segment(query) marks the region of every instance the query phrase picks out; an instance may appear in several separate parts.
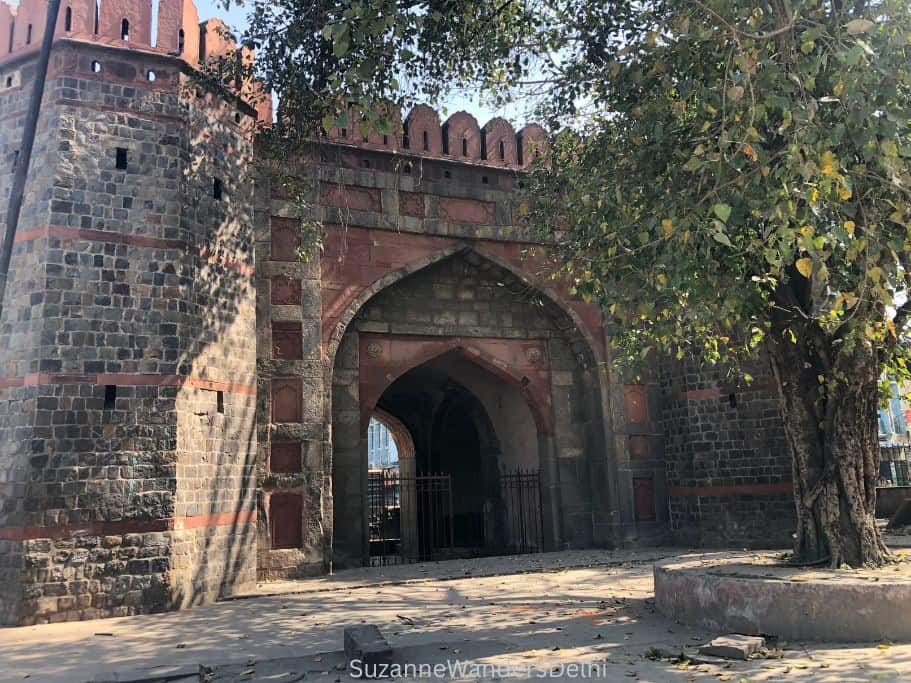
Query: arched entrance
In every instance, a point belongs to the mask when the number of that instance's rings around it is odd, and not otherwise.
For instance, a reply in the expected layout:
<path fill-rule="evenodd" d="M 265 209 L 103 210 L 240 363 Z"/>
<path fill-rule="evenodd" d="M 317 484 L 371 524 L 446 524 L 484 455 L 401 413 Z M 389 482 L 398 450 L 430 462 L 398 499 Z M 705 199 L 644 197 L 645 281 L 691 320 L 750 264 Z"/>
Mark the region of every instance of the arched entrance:
<path fill-rule="evenodd" d="M 376 406 L 382 414 L 391 415 L 408 430 L 414 449 L 414 475 L 399 471 L 401 527 L 391 529 L 400 533 L 403 547 L 391 549 L 412 560 L 409 550 L 417 552 L 421 560 L 543 550 L 543 519 L 541 507 L 538 442 L 539 428 L 523 394 L 517 387 L 476 363 L 461 348 L 443 353 L 404 372 L 384 390 Z M 371 556 L 391 551 L 388 542 L 381 545 L 371 540 Z M 407 538 L 416 537 L 418 542 L 407 547 Z M 416 501 L 413 513 L 408 509 L 412 500 Z M 374 522 L 372 533 L 382 527 Z"/>
<path fill-rule="evenodd" d="M 593 488 L 603 483 L 606 463 L 598 378 L 590 348 L 569 315 L 561 307 L 499 265 L 467 250 L 402 276 L 364 302 L 339 337 L 332 375 L 332 461 L 333 557 L 336 567 L 371 563 L 378 545 L 390 540 L 405 560 L 585 547 L 610 523 L 603 497 L 593 495 Z M 400 424 L 414 446 L 413 475 L 402 468 L 388 476 L 399 491 L 376 512 L 379 473 L 371 473 L 367 458 L 369 422 L 375 415 L 386 415 Z M 398 528 L 376 543 L 377 513 L 384 518 L 398 515 Z M 444 533 L 427 532 L 443 524 Z"/>

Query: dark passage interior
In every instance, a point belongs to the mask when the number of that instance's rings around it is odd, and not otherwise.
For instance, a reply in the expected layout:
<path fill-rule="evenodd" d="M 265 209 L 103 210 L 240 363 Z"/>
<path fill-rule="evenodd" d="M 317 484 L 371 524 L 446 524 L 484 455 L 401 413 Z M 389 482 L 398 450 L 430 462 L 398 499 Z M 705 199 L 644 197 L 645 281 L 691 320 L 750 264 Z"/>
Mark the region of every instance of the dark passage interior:
<path fill-rule="evenodd" d="M 530 462 L 538 460 L 536 449 L 527 448 L 529 435 L 522 432 L 535 429 L 531 421 L 512 420 L 503 380 L 467 361 L 456 353 L 446 354 L 406 372 L 388 387 L 376 406 L 399 419 L 409 431 L 414 443 L 414 463 L 402 465 L 399 522 L 399 536 L 407 546 L 408 526 L 415 527 L 415 538 L 405 550 L 424 559 L 474 556 L 507 552 L 520 548 L 540 549 L 540 495 L 537 471 L 517 490 L 509 461 L 504 455 L 497 429 L 482 397 L 495 411 L 493 417 L 502 423 L 499 427 L 520 449 L 529 450 L 524 457 Z M 534 519 L 523 520 L 518 532 L 511 529 L 511 519 L 518 515 Z M 371 553 L 388 552 L 388 548 L 377 550 L 377 544 L 371 542 Z"/>

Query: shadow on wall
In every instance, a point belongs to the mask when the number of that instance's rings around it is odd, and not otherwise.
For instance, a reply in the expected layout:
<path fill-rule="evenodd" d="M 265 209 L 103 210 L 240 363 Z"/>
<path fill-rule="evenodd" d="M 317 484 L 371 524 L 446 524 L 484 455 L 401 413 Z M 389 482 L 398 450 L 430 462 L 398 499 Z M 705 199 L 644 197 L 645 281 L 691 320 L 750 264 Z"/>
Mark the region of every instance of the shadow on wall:
<path fill-rule="evenodd" d="M 177 398 L 178 430 L 175 517 L 187 519 L 183 529 L 174 530 L 171 574 L 172 606 L 178 608 L 201 604 L 256 580 L 256 331 L 255 289 L 253 279 L 253 176 L 249 166 L 250 142 L 238 143 L 237 135 L 227 125 L 206 120 L 205 111 L 191 107 L 190 131 L 194 131 L 186 177 L 197 196 L 188 196 L 183 209 L 190 224 L 197 226 L 197 248 L 200 254 L 187 277 L 187 319 L 195 328 L 195 336 L 185 347 L 179 362 L 178 373 L 211 381 L 216 388 L 184 385 Z"/>

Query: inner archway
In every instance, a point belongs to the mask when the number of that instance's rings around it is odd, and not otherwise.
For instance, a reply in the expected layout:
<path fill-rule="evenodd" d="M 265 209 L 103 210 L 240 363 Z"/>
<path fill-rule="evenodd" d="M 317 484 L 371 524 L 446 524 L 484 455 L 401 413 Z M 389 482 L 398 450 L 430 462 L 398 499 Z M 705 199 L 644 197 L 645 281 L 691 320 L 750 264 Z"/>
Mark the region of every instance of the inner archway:
<path fill-rule="evenodd" d="M 396 418 L 410 433 L 414 447 L 415 480 L 402 477 L 402 499 L 416 498 L 415 533 L 421 558 L 463 557 L 543 549 L 541 501 L 538 476 L 538 426 L 524 396 L 517 387 L 470 360 L 457 350 L 445 353 L 403 373 L 385 389 L 377 404 L 378 411 Z M 401 537 L 410 535 L 403 508 Z M 521 482 L 515 476 L 521 467 L 524 478 Z"/>

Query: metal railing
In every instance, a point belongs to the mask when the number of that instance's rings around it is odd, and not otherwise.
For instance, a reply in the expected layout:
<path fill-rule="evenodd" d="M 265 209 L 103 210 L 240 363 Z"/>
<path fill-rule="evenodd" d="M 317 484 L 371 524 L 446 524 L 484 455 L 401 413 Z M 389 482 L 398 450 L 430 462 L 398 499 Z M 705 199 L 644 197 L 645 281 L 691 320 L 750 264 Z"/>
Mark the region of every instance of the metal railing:
<path fill-rule="evenodd" d="M 881 485 L 888 486 L 906 486 L 911 485 L 911 455 L 911 444 L 880 444 L 880 473 Z"/>
<path fill-rule="evenodd" d="M 375 566 L 408 563 L 440 559 L 453 549 L 453 510 L 451 477 L 447 474 L 409 475 L 390 469 L 368 470 L 368 484 L 370 564 Z"/>
<path fill-rule="evenodd" d="M 500 474 L 501 495 L 504 502 L 507 532 L 507 546 L 503 551 L 512 554 L 534 553 L 543 551 L 543 522 L 540 483 L 540 473 L 536 470 L 517 469 L 513 471 L 505 471 Z"/>

